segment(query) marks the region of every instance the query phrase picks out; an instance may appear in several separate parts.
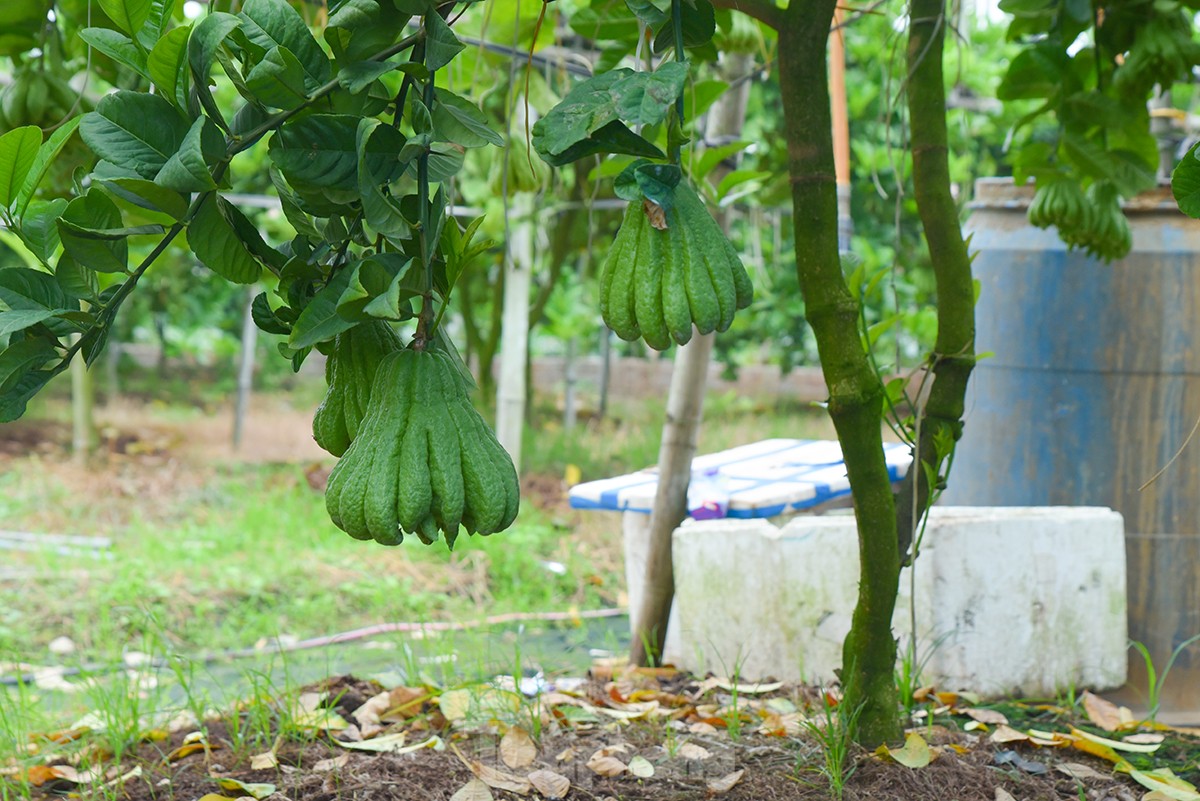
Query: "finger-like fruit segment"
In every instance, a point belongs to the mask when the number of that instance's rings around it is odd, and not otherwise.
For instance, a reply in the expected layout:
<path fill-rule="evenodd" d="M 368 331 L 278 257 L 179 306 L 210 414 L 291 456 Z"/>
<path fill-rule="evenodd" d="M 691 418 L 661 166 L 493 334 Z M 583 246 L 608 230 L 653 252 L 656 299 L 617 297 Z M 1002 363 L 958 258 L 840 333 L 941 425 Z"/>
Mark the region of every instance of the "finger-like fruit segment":
<path fill-rule="evenodd" d="M 314 438 L 322 448 L 337 456 L 344 454 L 359 428 L 369 400 L 375 372 L 385 356 L 401 348 L 400 340 L 390 325 L 382 321 L 368 321 L 340 334 L 335 338 L 333 350 L 326 363 L 327 395 L 314 416 L 313 429 Z"/>

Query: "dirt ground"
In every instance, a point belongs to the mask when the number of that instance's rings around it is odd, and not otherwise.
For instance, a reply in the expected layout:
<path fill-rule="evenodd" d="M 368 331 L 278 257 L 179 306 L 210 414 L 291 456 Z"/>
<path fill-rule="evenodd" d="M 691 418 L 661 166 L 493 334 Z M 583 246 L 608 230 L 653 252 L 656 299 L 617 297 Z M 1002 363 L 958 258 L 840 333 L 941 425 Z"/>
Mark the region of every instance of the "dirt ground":
<path fill-rule="evenodd" d="M 560 798 L 570 801 L 687 801 L 720 797 L 732 801 L 814 801 L 835 797 L 826 778 L 816 768 L 822 760 L 821 747 L 810 733 L 768 735 L 748 729 L 737 736 L 716 727 L 697 727 L 697 705 L 683 705 L 675 718 L 578 725 L 559 713 L 546 713 L 540 731 L 518 763 L 499 734 L 513 726 L 494 721 L 475 727 L 449 726 L 433 700 L 398 716 L 392 729 L 407 729 L 412 744 L 438 737 L 438 749 L 423 747 L 407 753 L 368 753 L 339 746 L 329 731 L 276 740 L 271 765 L 251 766 L 251 749 L 235 747 L 237 726 L 229 719 L 206 724 L 203 745 L 190 725 L 165 738 L 145 743 L 123 761 L 102 793 L 44 772 L 32 794 L 37 801 L 56 795 L 150 801 L 259 797 L 271 801 L 476 801 L 483 799 Z M 996 744 L 980 732 L 966 732 L 953 720 L 920 728 L 930 747 L 933 761 L 914 769 L 879 755 L 854 750 L 848 762 L 851 773 L 842 797 L 848 801 L 1053 801 L 1135 801 L 1146 792 L 1101 759 L 1072 749 Z M 363 705 L 383 691 L 379 684 L 340 676 L 305 689 L 327 694 L 329 709 L 348 721 L 362 721 Z M 674 697 L 702 701 L 704 684 L 683 675 L 652 685 Z M 574 695 L 603 705 L 621 684 L 594 678 Z M 774 697 L 800 699 L 812 689 L 784 687 Z M 667 733 L 672 726 L 689 745 L 690 753 Z M 559 786 L 546 791 L 546 779 L 553 774 Z"/>

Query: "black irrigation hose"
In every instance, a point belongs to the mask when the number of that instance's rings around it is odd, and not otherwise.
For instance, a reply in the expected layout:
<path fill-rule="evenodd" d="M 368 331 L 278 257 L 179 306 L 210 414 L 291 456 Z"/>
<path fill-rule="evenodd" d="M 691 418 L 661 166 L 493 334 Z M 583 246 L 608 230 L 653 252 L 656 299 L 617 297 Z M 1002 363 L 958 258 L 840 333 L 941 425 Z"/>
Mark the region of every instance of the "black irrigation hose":
<path fill-rule="evenodd" d="M 491 625 L 530 621 L 545 622 L 558 622 L 616 617 L 629 613 L 625 608 L 605 608 L 578 612 L 543 612 L 509 613 L 491 616 L 476 621 L 415 623 L 411 622 L 382 623 L 338 633 L 302 640 L 287 645 L 276 643 L 274 649 L 246 648 L 205 653 L 193 661 L 206 665 L 219 662 L 320 648 L 389 633 L 460 631 Z M 93 663 L 75 667 L 51 668 L 55 677 L 62 678 L 87 674 L 104 674 L 139 667 L 167 668 L 171 665 L 168 659 L 151 659 L 142 665 L 134 666 L 123 663 Z M 0 677 L 0 686 L 18 686 L 36 683 L 37 672 L 17 675 Z"/>

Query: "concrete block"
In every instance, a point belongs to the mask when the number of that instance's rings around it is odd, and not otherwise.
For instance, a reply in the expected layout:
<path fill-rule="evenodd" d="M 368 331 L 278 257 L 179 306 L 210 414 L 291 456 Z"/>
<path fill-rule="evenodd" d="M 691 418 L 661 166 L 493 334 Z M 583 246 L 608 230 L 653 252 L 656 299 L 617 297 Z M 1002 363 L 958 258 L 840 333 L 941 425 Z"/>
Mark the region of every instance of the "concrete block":
<path fill-rule="evenodd" d="M 917 652 L 924 661 L 922 680 L 944 689 L 965 689 L 992 696 L 1050 697 L 1069 686 L 1109 689 L 1125 683 L 1127 638 L 1124 530 L 1122 516 L 1108 509 L 1075 507 L 1003 508 L 946 507 L 933 509 L 916 567 L 904 569 L 893 627 L 903 647 L 913 633 L 909 599 L 915 598 Z M 781 527 L 765 520 L 689 521 L 675 531 L 673 548 L 676 594 L 666 657 L 688 670 L 729 674 L 738 669 L 743 677 L 827 682 L 841 664 L 841 647 L 856 600 L 859 574 L 856 526 L 851 514 L 836 514 L 795 517 Z M 636 545 L 630 545 L 627 514 L 626 551 L 631 603 L 641 595 Z"/>

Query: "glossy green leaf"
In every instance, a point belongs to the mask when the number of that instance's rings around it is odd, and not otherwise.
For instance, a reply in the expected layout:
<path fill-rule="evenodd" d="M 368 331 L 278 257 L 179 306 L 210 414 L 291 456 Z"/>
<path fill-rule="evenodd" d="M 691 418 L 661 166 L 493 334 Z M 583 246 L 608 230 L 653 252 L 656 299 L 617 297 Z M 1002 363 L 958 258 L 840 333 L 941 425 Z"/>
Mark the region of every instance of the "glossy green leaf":
<path fill-rule="evenodd" d="M 68 204 L 58 222 L 59 235 L 66 253 L 81 264 L 99 272 L 125 272 L 128 262 L 128 244 L 124 237 L 113 238 L 92 236 L 89 232 L 121 229 L 123 222 L 120 211 L 114 202 L 99 188 L 93 187 L 84 195 L 76 198 Z"/>
<path fill-rule="evenodd" d="M 1200 143 L 1194 144 L 1175 168 L 1171 177 L 1172 192 L 1181 212 L 1193 218 L 1200 218 L 1200 158 L 1198 158 L 1198 150 Z"/>
<path fill-rule="evenodd" d="M 320 46 L 313 37 L 303 19 L 295 9 L 284 0 L 246 0 L 238 17 L 243 21 L 243 29 L 251 41 L 268 51 L 273 47 L 283 47 L 294 55 L 302 66 L 305 74 L 305 81 L 310 91 L 329 81 L 331 74 L 330 62 Z"/>
<path fill-rule="evenodd" d="M 281 320 L 270 306 L 266 293 L 260 293 L 252 300 L 251 311 L 252 318 L 258 328 L 267 333 L 286 336 L 290 334 L 291 328 Z"/>
<path fill-rule="evenodd" d="M 55 130 L 41 146 L 15 200 L 16 215 L 18 219 L 22 217 L 30 201 L 53 161 L 74 134 L 81 121 L 82 117 L 74 117 Z"/>
<path fill-rule="evenodd" d="M 997 90 L 997 98 L 1004 100 L 1033 99 L 1039 100 L 1054 96 L 1061 92 L 1069 94 L 1077 88 L 1078 81 L 1071 67 L 1070 57 L 1056 45 L 1046 44 L 1024 49 L 1013 58 Z"/>
<path fill-rule="evenodd" d="M 352 327 L 357 323 L 346 319 L 337 313 L 337 304 L 348 285 L 353 271 L 344 268 L 333 276 L 325 287 L 318 291 L 301 312 L 294 325 L 288 343 L 290 348 L 298 350 L 330 339 L 339 333 Z"/>
<path fill-rule="evenodd" d="M 32 370 L 19 375 L 12 386 L 0 393 L 0 423 L 13 421 L 20 418 L 24 414 L 29 400 L 40 391 L 56 373 L 46 370 Z M 1 360 L 5 353 L 0 353 Z"/>
<path fill-rule="evenodd" d="M 151 8 L 146 22 L 139 33 L 139 40 L 146 49 L 150 49 L 166 34 L 174 16 L 177 0 L 151 0 Z"/>
<path fill-rule="evenodd" d="M 147 179 L 153 179 L 166 162 L 178 151 L 190 126 L 173 105 L 159 95 L 128 91 L 119 91 L 105 96 L 98 104 L 95 111 L 84 115 L 80 128 L 81 137 L 97 156 Z"/>
<path fill-rule="evenodd" d="M 78 310 L 78 304 L 64 293 L 52 276 L 47 273 L 27 268 L 9 268 L 0 270 L 0 301 L 11 310 L 50 310 L 56 313 L 65 310 Z"/>
<path fill-rule="evenodd" d="M 679 63 L 669 63 L 652 73 L 620 69 L 591 78 L 572 89 L 567 96 L 533 127 L 533 145 L 548 163 L 558 166 L 594 153 L 610 152 L 661 157 L 660 152 L 650 143 L 630 130 L 628 125 L 655 125 L 662 122 L 682 90 L 688 74 L 687 65 Z"/>
<path fill-rule="evenodd" d="M 128 36 L 108 28 L 91 27 L 80 30 L 78 36 L 106 56 L 128 67 L 140 75 L 149 78 L 146 53 L 136 45 Z"/>
<path fill-rule="evenodd" d="M 297 58 L 287 48 L 273 47 L 260 62 L 255 65 L 246 76 L 246 87 L 255 98 L 267 107 L 284 110 L 290 110 L 298 107 L 307 99 L 304 70 Z"/>
<path fill-rule="evenodd" d="M 436 11 L 430 10 L 424 14 L 426 36 L 425 45 L 425 65 L 431 71 L 439 69 L 449 63 L 461 52 L 465 49 L 465 45 L 457 38 L 447 23 Z"/>
<path fill-rule="evenodd" d="M 223 12 L 209 12 L 195 26 L 188 40 L 188 61 L 196 94 L 203 108 L 214 121 L 223 128 L 227 128 L 227 124 L 211 93 L 210 84 L 210 71 L 220 48 L 231 32 L 242 25 L 242 21 L 239 17 Z"/>
<path fill-rule="evenodd" d="M 357 94 L 368 88 L 380 77 L 396 69 L 396 65 L 388 62 L 360 61 L 346 66 L 339 70 L 337 77 L 340 85 L 353 94 Z"/>
<path fill-rule="evenodd" d="M 196 119 L 187 133 L 177 152 L 169 158 L 155 177 L 154 183 L 167 189 L 182 193 L 210 191 L 217 188 L 209 166 L 221 158 L 225 152 L 224 138 L 211 120 L 202 116 Z"/>
<path fill-rule="evenodd" d="M 144 179 L 128 178 L 113 178 L 100 181 L 111 194 L 143 209 L 164 214 L 177 221 L 182 219 L 186 214 L 188 206 L 188 199 L 178 192 Z"/>
<path fill-rule="evenodd" d="M 358 192 L 358 156 L 356 141 L 359 117 L 350 115 L 315 114 L 290 121 L 271 139 L 268 150 L 271 159 L 293 186 L 300 188 L 345 189 Z M 402 169 L 394 150 L 388 150 L 389 144 L 372 136 L 364 159 L 370 171 L 381 183 L 398 177 Z"/>
<path fill-rule="evenodd" d="M 213 192 L 201 204 L 196 215 L 188 226 L 188 242 L 197 258 L 212 271 L 232 282 L 246 284 L 255 282 L 261 275 L 261 266 L 242 240 L 227 217 L 228 202 Z"/>
<path fill-rule="evenodd" d="M 46 309 L 22 309 L 9 311 L 0 311 L 0 338 L 4 338 L 13 333 L 37 324 L 58 314 L 58 310 Z"/>
<path fill-rule="evenodd" d="M 57 222 L 68 204 L 67 199 L 56 198 L 48 201 L 36 200 L 31 203 L 22 220 L 21 227 L 24 240 L 28 248 L 45 264 L 49 264 L 60 244 Z"/>
<path fill-rule="evenodd" d="M 358 153 L 358 178 L 364 218 L 369 226 L 377 232 L 389 237 L 407 237 L 411 227 L 401 214 L 398 206 L 389 195 L 384 193 L 383 188 L 395 174 L 393 165 L 389 165 L 386 175 L 376 176 L 371 172 L 369 158 L 369 147 L 373 139 L 377 139 L 375 145 L 383 150 L 398 153 L 403 149 L 405 142 L 404 136 L 396 129 L 369 117 L 360 121 L 356 135 L 356 146 Z"/>
<path fill-rule="evenodd" d="M 120 28 L 131 36 L 137 35 L 151 14 L 151 0 L 99 0 L 99 5 L 107 16 Z"/>
<path fill-rule="evenodd" d="M 286 256 L 268 245 L 263 238 L 259 230 L 246 216 L 240 209 L 222 198 L 221 203 L 221 209 L 226 219 L 231 225 L 244 246 L 260 261 L 278 270 L 282 269 L 288 260 Z"/>
<path fill-rule="evenodd" d="M 155 43 L 147 58 L 147 70 L 152 81 L 162 95 L 171 101 L 180 109 L 186 111 L 188 107 L 188 44 L 192 29 L 190 25 L 172 29 Z"/>
<path fill-rule="evenodd" d="M 59 286 L 67 296 L 76 299 L 94 301 L 99 293 L 97 273 L 81 265 L 68 255 L 64 253 L 59 259 L 55 267 L 55 279 Z"/>
<path fill-rule="evenodd" d="M 42 141 L 41 130 L 36 126 L 23 126 L 9 131 L 0 137 L 0 206 L 9 207 L 18 196 L 19 192 L 35 163 Z"/>
<path fill-rule="evenodd" d="M 375 300 L 382 298 L 382 302 L 375 307 L 376 314 L 368 315 L 399 320 L 402 314 L 399 304 L 401 298 L 397 280 L 406 267 L 411 263 L 411 259 L 395 253 L 383 253 L 362 260 L 354 265 L 346 288 L 338 300 L 336 308 L 339 315 L 352 320 L 362 319 L 368 306 Z"/>
<path fill-rule="evenodd" d="M 448 90 L 436 89 L 436 100 L 432 113 L 432 117 L 436 141 L 446 141 L 465 147 L 480 147 L 488 144 L 503 146 L 504 141 L 501 136 L 490 128 L 487 118 L 474 103 Z"/>

